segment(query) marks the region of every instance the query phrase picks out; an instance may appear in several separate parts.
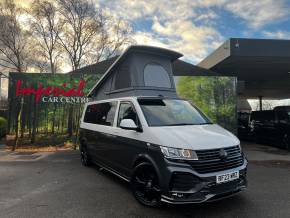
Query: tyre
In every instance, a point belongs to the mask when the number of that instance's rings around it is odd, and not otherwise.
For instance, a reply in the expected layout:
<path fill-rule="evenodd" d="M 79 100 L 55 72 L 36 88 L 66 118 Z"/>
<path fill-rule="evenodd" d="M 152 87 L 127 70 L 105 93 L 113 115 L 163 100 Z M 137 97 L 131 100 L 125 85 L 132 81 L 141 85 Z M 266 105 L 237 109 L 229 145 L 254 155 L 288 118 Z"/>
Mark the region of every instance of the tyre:
<path fill-rule="evenodd" d="M 150 207 L 155 207 L 159 206 L 161 202 L 161 198 L 159 182 L 157 174 L 154 168 L 151 164 L 147 163 L 142 163 L 135 167 L 135 168 L 131 181 L 132 190 L 133 194 L 137 201 L 143 205 Z"/>
<path fill-rule="evenodd" d="M 88 148 L 84 145 L 81 145 L 80 149 L 81 157 L 81 162 L 83 166 L 91 166 L 92 164 L 92 163 L 89 156 L 87 149 Z"/>

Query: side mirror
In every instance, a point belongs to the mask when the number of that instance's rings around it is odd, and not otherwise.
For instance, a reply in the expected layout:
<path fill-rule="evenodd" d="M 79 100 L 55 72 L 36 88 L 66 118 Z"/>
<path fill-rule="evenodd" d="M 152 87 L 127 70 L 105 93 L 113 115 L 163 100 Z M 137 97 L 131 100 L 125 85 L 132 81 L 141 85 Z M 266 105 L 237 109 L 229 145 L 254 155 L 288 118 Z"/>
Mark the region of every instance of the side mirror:
<path fill-rule="evenodd" d="M 122 119 L 120 123 L 120 128 L 129 130 L 133 130 L 137 131 L 138 129 L 138 127 L 132 119 Z"/>

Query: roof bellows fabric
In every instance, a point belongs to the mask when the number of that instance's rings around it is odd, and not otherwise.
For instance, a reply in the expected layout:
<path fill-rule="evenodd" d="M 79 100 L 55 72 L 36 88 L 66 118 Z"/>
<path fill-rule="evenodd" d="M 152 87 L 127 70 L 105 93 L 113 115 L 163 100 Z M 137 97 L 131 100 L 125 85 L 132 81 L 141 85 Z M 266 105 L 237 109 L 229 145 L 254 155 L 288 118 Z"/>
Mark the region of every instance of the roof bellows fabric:
<path fill-rule="evenodd" d="M 148 46 L 139 46 L 135 45 L 129 47 L 111 66 L 91 90 L 88 96 L 96 100 L 100 100 L 104 99 L 131 96 L 156 96 L 160 95 L 168 97 L 177 97 L 173 76 L 172 67 L 172 62 L 183 56 L 180 53 L 166 49 Z"/>

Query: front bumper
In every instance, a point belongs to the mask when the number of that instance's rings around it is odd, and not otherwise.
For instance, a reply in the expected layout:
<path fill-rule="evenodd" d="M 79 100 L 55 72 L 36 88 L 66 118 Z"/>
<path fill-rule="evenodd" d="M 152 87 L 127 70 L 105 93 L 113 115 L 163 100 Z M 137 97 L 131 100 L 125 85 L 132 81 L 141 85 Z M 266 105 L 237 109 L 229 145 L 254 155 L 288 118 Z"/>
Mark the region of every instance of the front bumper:
<path fill-rule="evenodd" d="M 200 203 L 205 202 L 209 202 L 218 200 L 226 198 L 238 193 L 243 190 L 247 187 L 247 160 L 244 158 L 244 162 L 241 166 L 227 170 L 216 172 L 214 173 L 200 174 L 195 171 L 191 168 L 174 164 L 169 164 L 168 168 L 168 172 L 171 173 L 171 179 L 173 174 L 186 174 L 191 176 L 195 179 L 194 184 L 191 189 L 187 190 L 181 190 L 177 188 L 173 188 L 168 185 L 167 187 L 167 191 L 162 193 L 161 197 L 161 201 L 168 203 L 175 204 Z M 216 182 L 216 176 L 221 174 L 228 173 L 234 171 L 239 171 L 239 178 L 235 180 L 229 182 L 218 184 Z"/>

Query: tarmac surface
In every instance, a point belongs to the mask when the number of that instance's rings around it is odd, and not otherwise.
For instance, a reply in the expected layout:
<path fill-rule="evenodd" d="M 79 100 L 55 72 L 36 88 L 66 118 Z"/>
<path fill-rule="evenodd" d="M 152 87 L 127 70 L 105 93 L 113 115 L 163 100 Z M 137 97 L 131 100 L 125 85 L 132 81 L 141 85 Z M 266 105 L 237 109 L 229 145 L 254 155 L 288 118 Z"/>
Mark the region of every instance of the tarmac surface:
<path fill-rule="evenodd" d="M 248 177 L 249 185 L 247 190 L 233 197 L 216 202 L 211 203 L 175 206 L 171 205 L 164 205 L 157 209 L 147 208 L 137 203 L 131 193 L 129 185 L 115 176 L 105 171 L 101 171 L 96 167 L 86 168 L 81 165 L 78 151 L 63 151 L 55 153 L 46 154 L 29 154 L 36 157 L 29 158 L 29 155 L 0 152 L 0 217 L 38 217 L 141 217 L 224 217 L 290 217 L 290 153 L 271 147 L 248 143 L 244 143 L 243 148 L 249 159 Z"/>

